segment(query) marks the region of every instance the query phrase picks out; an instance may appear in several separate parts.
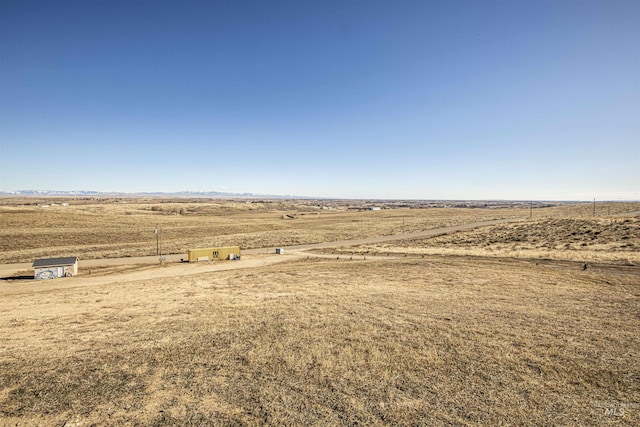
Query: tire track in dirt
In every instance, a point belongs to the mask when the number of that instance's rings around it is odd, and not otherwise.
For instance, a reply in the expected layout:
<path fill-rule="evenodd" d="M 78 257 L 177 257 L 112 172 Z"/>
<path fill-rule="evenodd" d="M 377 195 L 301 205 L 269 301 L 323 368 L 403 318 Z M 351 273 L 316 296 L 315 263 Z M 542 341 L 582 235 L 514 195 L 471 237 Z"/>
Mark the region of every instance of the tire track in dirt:
<path fill-rule="evenodd" d="M 518 221 L 518 219 L 498 219 L 432 229 L 416 232 L 358 239 L 288 246 L 279 246 L 287 251 L 298 252 L 314 249 L 321 249 L 368 244 L 407 239 L 430 237 L 498 224 Z M 140 264 L 159 264 L 159 256 L 145 256 L 143 257 L 127 257 L 84 260 L 80 259 L 79 268 L 84 269 L 97 267 L 131 265 Z M 18 263 L 16 264 L 0 264 L 0 278 L 8 278 L 26 270 L 31 274 L 32 263 Z M 242 249 L 243 255 L 274 254 L 276 246 L 262 248 Z M 178 263 L 182 260 L 187 258 L 186 254 L 169 254 L 164 256 L 167 264 Z M 241 268 L 247 264 L 242 262 L 235 268 Z"/>
<path fill-rule="evenodd" d="M 95 286 L 118 283 L 127 283 L 137 281 L 153 280 L 202 274 L 202 273 L 262 267 L 284 262 L 289 262 L 305 258 L 307 254 L 297 253 L 293 253 L 285 255 L 253 256 L 241 261 L 233 261 L 210 263 L 169 263 L 161 265 L 154 269 L 145 268 L 137 271 L 119 272 L 112 274 L 98 274 L 94 275 L 84 274 L 73 277 L 42 281 L 30 280 L 11 280 L 7 284 L 0 286 L 0 295 L 6 295 L 73 288 L 78 287 Z"/>

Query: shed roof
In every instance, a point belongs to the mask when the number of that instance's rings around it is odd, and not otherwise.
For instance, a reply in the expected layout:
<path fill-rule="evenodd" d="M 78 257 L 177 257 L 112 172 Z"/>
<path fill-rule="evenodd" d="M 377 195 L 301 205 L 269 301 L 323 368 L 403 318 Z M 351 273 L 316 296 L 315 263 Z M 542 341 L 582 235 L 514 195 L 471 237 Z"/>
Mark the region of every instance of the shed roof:
<path fill-rule="evenodd" d="M 77 257 L 62 257 L 60 258 L 36 259 L 33 263 L 32 267 L 44 267 L 61 266 L 72 265 L 77 262 Z"/>

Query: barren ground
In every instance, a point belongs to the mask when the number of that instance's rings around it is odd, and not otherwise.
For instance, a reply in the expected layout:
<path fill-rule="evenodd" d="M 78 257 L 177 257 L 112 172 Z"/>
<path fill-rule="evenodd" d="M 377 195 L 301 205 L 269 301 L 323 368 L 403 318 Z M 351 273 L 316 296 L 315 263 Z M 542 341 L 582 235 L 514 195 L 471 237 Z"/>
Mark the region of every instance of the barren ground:
<path fill-rule="evenodd" d="M 240 245 L 243 249 L 293 245 L 364 238 L 421 231 L 436 228 L 502 218 L 528 220 L 531 211 L 525 208 L 478 209 L 444 208 L 418 209 L 400 209 L 358 212 L 342 207 L 332 210 L 321 210 L 322 202 L 274 201 L 186 201 L 182 202 L 168 201 L 104 200 L 99 203 L 89 200 L 72 201 L 70 206 L 42 207 L 22 204 L 24 199 L 0 199 L 0 263 L 31 261 L 35 258 L 77 255 L 82 259 L 133 257 L 156 254 L 158 243 L 154 230 L 158 225 L 162 230 L 162 252 L 166 254 L 185 254 L 189 248 L 234 245 Z M 592 214 L 591 204 L 533 209 L 534 219 L 553 218 L 589 218 Z M 609 218 L 622 212 L 640 211 L 640 203 L 611 203 L 598 205 L 597 218 Z"/>
<path fill-rule="evenodd" d="M 515 257 L 516 258 L 570 260 L 586 262 L 601 262 L 634 265 L 640 265 L 640 217 L 602 218 L 595 219 L 585 218 L 528 220 L 515 223 L 506 223 L 425 238 L 409 239 L 379 243 L 349 246 L 330 252 L 346 254 L 356 253 L 373 255 L 380 254 L 417 256 L 431 254 Z"/>
<path fill-rule="evenodd" d="M 634 261 L 638 246 L 638 222 L 634 215 L 588 218 L 589 206 L 566 206 L 535 211 L 532 219 L 523 210 L 411 210 L 360 212 L 329 212 L 323 225 L 289 210 L 243 213 L 252 240 L 257 227 L 284 222 L 282 230 L 298 230 L 300 241 L 315 236 L 358 237 L 384 230 L 395 233 L 417 231 L 432 225 L 514 216 L 518 222 L 423 239 L 372 245 L 365 260 L 350 255 L 355 248 L 325 254 L 247 255 L 241 261 L 210 264 L 116 265 L 82 270 L 80 276 L 49 281 L 1 280 L 0 290 L 0 425 L 404 425 L 637 425 L 640 421 L 640 269 Z M 0 211 L 2 233 L 12 239 L 5 259 L 23 259 L 21 254 L 47 253 L 58 244 L 53 230 L 30 249 L 19 249 L 20 233 L 7 226 L 39 218 Z M 92 235 L 89 210 L 100 207 L 89 205 L 74 215 L 43 214 L 43 220 L 85 224 L 69 232 L 75 238 Z M 114 240 L 127 229 L 117 224 L 123 217 L 117 211 L 97 214 L 101 221 L 112 218 Z M 571 261 L 575 250 L 610 254 L 587 264 Z M 115 244 L 96 231 L 96 254 L 106 256 Z M 526 260 L 512 256 L 512 244 L 531 255 Z M 184 227 L 187 215 L 165 215 Z M 195 224 L 193 241 L 206 241 Z M 209 226 L 222 220 L 215 214 L 205 221 Z M 287 211 L 298 219 L 283 220 L 280 212 Z M 37 235 L 22 227 L 27 242 Z M 558 260 L 539 255 L 553 249 Z M 437 256 L 424 251 L 430 248 L 441 251 Z M 135 240 L 125 253 L 142 244 Z M 70 248 L 83 249 L 72 241 Z"/>

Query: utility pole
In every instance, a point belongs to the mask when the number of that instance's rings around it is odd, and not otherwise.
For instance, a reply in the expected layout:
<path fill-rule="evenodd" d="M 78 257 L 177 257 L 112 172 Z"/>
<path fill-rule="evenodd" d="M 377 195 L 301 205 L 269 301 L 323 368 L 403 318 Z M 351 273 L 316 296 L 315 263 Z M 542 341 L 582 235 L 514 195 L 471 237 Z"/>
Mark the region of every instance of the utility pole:
<path fill-rule="evenodd" d="M 593 215 L 595 218 L 596 206 L 596 200 L 594 197 L 593 204 Z"/>
<path fill-rule="evenodd" d="M 157 223 L 155 230 L 154 228 L 154 232 L 156 235 L 156 255 L 159 255 L 159 260 L 161 264 L 164 263 L 165 259 L 162 255 L 162 230 Z"/>
<path fill-rule="evenodd" d="M 405 217 L 403 214 L 402 218 L 403 222 L 402 223 L 402 234 L 406 233 L 405 232 Z"/>
<path fill-rule="evenodd" d="M 532 217 L 533 201 L 530 201 L 530 218 L 532 218 Z"/>
<path fill-rule="evenodd" d="M 157 223 L 155 230 L 154 228 L 154 232 L 156 236 L 156 255 L 159 255 L 159 230 L 158 225 Z"/>

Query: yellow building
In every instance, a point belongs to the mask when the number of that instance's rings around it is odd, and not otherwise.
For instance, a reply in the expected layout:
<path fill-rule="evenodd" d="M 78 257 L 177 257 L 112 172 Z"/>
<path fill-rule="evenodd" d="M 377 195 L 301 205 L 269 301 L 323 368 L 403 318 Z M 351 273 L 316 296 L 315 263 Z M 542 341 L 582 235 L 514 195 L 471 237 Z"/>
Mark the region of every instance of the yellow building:
<path fill-rule="evenodd" d="M 205 261 L 209 261 L 235 259 L 239 259 L 241 251 L 239 246 L 231 246 L 229 247 L 218 247 L 208 248 L 192 249 L 188 250 L 188 262 Z"/>

